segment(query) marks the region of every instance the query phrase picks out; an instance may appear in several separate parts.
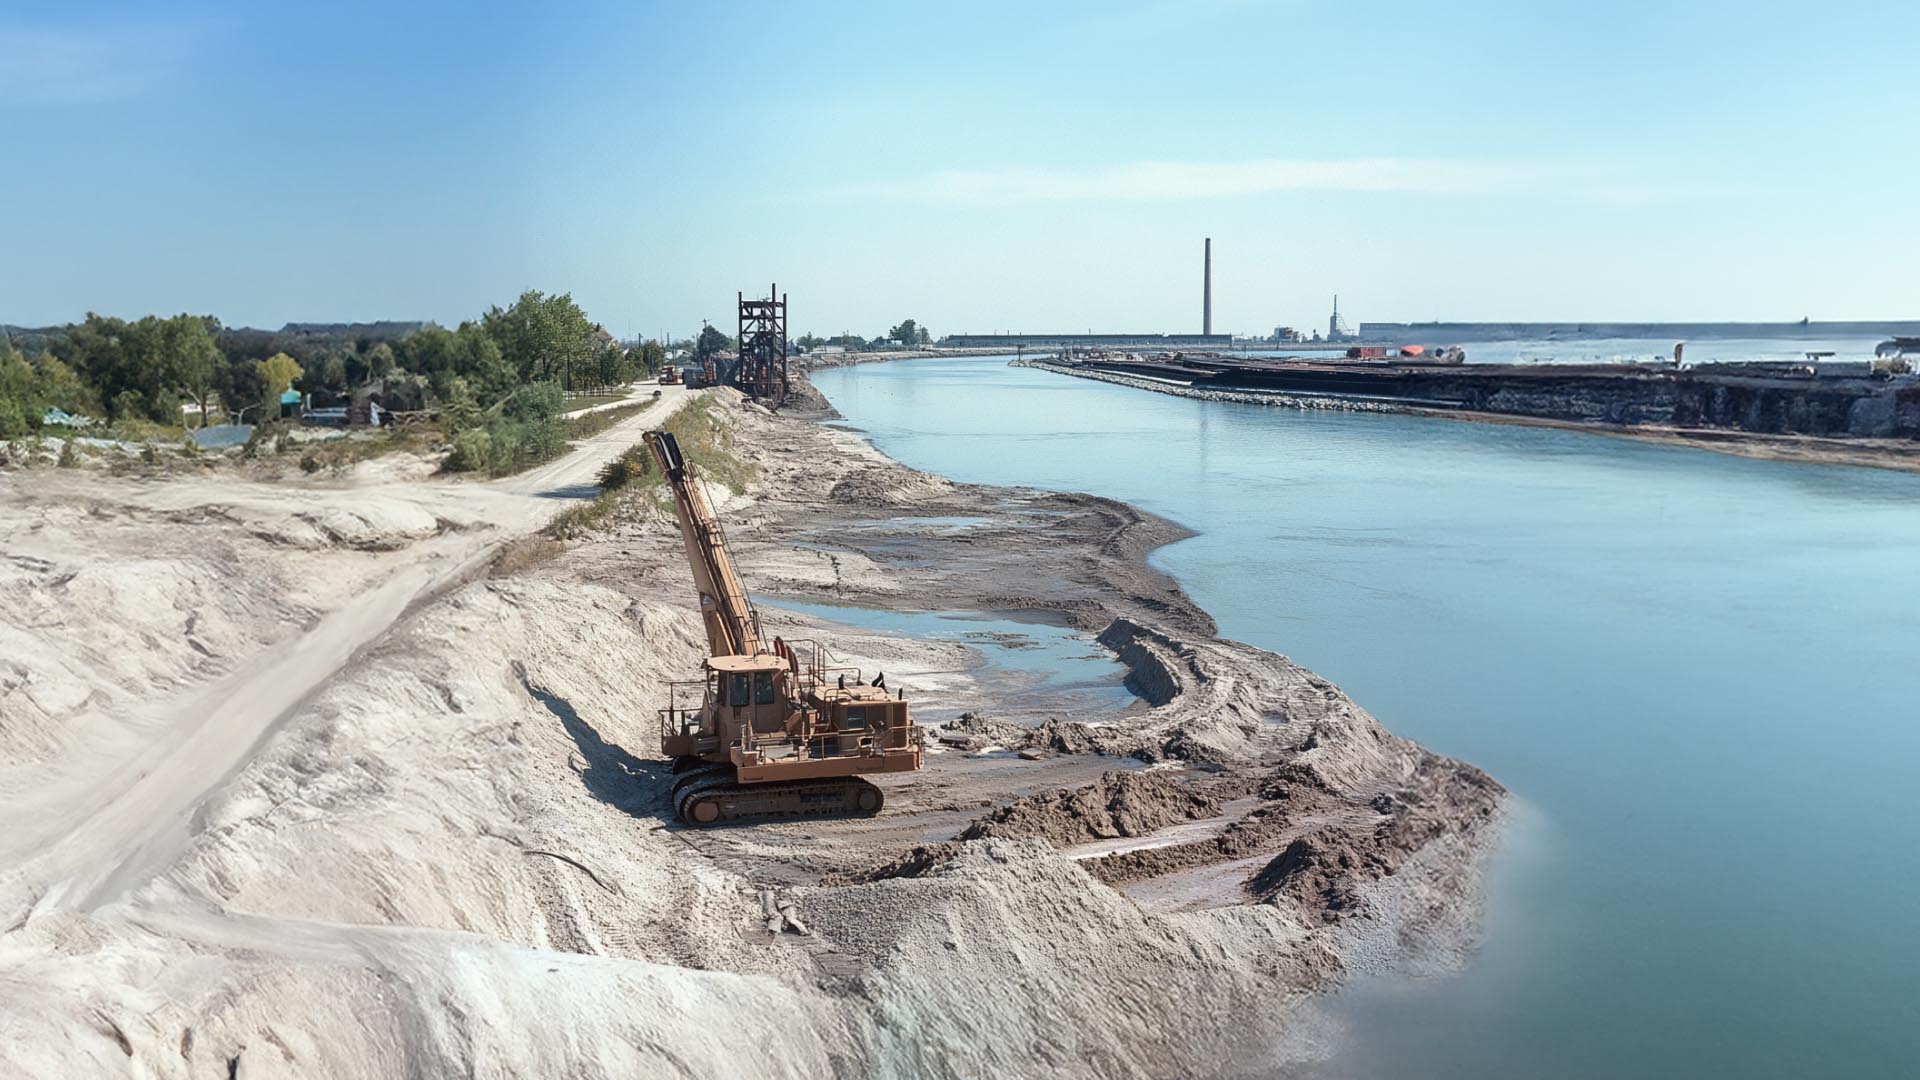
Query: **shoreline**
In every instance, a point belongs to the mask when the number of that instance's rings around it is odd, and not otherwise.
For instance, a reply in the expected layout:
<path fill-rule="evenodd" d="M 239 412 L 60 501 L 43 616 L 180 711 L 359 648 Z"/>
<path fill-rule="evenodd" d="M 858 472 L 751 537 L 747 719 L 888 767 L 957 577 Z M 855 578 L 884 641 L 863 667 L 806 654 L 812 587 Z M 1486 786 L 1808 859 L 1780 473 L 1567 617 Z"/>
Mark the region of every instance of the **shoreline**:
<path fill-rule="evenodd" d="M 1506 795 L 1484 773 L 1394 737 L 1329 682 L 1275 654 L 1219 638 L 1213 619 L 1170 576 L 1148 564 L 1153 550 L 1193 533 L 1184 526 L 1104 496 L 964 484 L 916 472 L 886 456 L 862 434 L 818 423 L 839 414 L 821 397 L 817 415 L 804 418 L 814 431 L 837 443 L 854 442 L 886 472 L 929 480 L 946 491 L 905 504 L 883 500 L 886 514 L 987 515 L 984 505 L 1018 499 L 1055 513 L 1092 514 L 1102 521 L 1098 531 L 1064 526 L 1059 518 L 1027 520 L 1017 536 L 981 536 L 969 556 L 1006 573 L 1006 561 L 1041 562 L 1022 571 L 1021 579 L 1059 573 L 1068 583 L 1092 585 L 1090 597 L 1022 596 L 1026 605 L 1056 610 L 1069 624 L 1096 636 L 1132 672 L 1129 683 L 1149 706 L 1142 714 L 1063 724 L 1039 737 L 1050 753 L 1144 754 L 1169 766 L 1204 769 L 1231 793 L 1245 792 L 1248 779 L 1285 774 L 1296 786 L 1326 783 L 1295 806 L 1271 802 L 1202 839 L 1147 843 L 1080 862 L 1094 877 L 1152 905 L 1155 894 L 1216 890 L 1203 912 L 1294 910 L 1301 925 L 1326 927 L 1330 967 L 1293 983 L 1290 993 L 1317 993 L 1341 985 L 1348 964 L 1373 973 L 1402 964 L 1430 972 L 1462 964 L 1478 940 L 1482 881 L 1499 836 Z M 1314 873 L 1304 868 L 1359 838 L 1349 830 L 1314 836 L 1267 825 L 1261 817 L 1318 818 L 1352 796 L 1387 818 L 1364 830 L 1366 856 L 1347 848 L 1332 862 L 1373 866 L 1355 879 L 1300 884 Z M 884 610 L 1005 610 L 1005 592 L 968 587 L 927 592 L 835 588 L 834 601 Z M 1057 844 L 1080 836 L 1041 795 L 1003 807 L 971 828 L 981 835 L 1046 835 Z M 1294 890 L 1249 893 L 1249 881 L 1281 862 Z M 1283 735 L 1254 717 L 1288 716 L 1291 723 L 1309 709 L 1320 710 L 1309 730 Z M 854 882 L 886 882 L 898 865 L 842 878 Z M 908 858 L 921 864 L 956 855 L 935 845 Z M 938 562 L 940 541 L 901 554 Z M 1400 753 L 1404 773 L 1386 767 L 1375 752 Z M 1014 745 L 1008 732 L 980 723 L 991 738 Z M 1486 798 L 1451 788 L 1462 780 Z M 743 547 L 743 562 L 751 567 L 761 560 Z M 1084 542 L 1092 558 L 1074 558 Z"/>
<path fill-rule="evenodd" d="M 1905 472 L 1920 472 L 1920 445 L 1906 440 L 1836 439 L 1808 436 L 1760 434 L 1726 429 L 1698 429 L 1602 424 L 1466 410 L 1430 408 L 1382 400 L 1356 400 L 1307 394 L 1199 390 L 1185 384 L 1075 368 L 1042 360 L 1015 360 L 1009 366 L 1028 367 L 1063 375 L 1197 400 L 1250 404 L 1270 407 L 1395 414 L 1464 422 L 1562 430 L 1673 447 L 1691 448 L 1742 457 L 1796 463 L 1874 468 Z"/>
<path fill-rule="evenodd" d="M 1470 949 L 1505 792 L 1481 771 L 1393 736 L 1331 684 L 1277 655 L 1219 638 L 1212 619 L 1147 557 L 1186 529 L 1103 497 L 962 484 L 900 465 L 857 434 L 713 393 L 715 423 L 760 472 L 743 493 L 712 492 L 753 593 L 885 610 L 1053 613 L 1120 659 L 1139 704 L 1018 704 L 1017 689 L 967 644 L 850 627 L 767 608 L 769 632 L 814 637 L 929 707 L 970 714 L 930 741 L 927 769 L 883 781 L 889 804 L 878 817 L 692 830 L 673 822 L 654 715 L 669 682 L 697 670 L 706 646 L 674 525 L 646 502 L 585 540 L 515 542 L 483 572 L 406 609 L 284 713 L 199 800 L 166 848 L 131 864 L 101 907 L 42 895 L 1 937 L 16 1008 L 0 1021 L 1 1060 L 47 1074 L 114 1075 L 224 1064 L 355 1077 L 500 1069 L 564 1076 L 594 1061 L 623 1074 L 1080 1075 L 1237 1075 L 1280 1067 L 1308 999 L 1410 952 L 1444 961 Z M 298 610 L 234 603 L 305 581 L 380 581 L 406 561 L 432 558 L 443 534 L 487 544 L 500 527 L 493 485 L 453 484 L 383 465 L 324 489 L 342 508 L 316 532 L 284 493 L 315 485 L 187 474 L 147 484 L 63 471 L 58 500 L 36 485 L 0 484 L 44 555 L 11 571 L 51 589 L 78 579 L 99 602 L 0 613 L 0 632 L 30 623 L 51 651 L 29 658 L 50 739 L 85 733 L 76 693 L 110 670 L 123 671 L 117 704 L 169 704 L 213 692 L 225 677 L 304 655 L 313 620 L 358 591 L 298 592 Z M 689 1015 L 778 1011 L 795 1019 L 751 1043 L 716 1039 Z M 165 655 L 89 651 L 102 626 L 144 614 Z M 20 776 L 86 764 L 58 744 L 5 747 Z M 171 604 L 147 603 L 130 565 L 202 589 Z M 768 897 L 790 905 L 806 932 L 766 928 Z"/>

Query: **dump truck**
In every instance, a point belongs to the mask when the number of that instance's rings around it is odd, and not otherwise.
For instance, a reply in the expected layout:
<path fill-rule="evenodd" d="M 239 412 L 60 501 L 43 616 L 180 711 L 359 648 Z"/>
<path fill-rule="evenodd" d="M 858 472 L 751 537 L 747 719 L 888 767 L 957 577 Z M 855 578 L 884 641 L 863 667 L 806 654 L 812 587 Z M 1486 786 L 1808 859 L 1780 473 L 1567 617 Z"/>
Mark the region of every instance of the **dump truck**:
<path fill-rule="evenodd" d="M 838 665 L 819 642 L 765 639 L 757 612 L 737 572 L 722 526 L 671 432 L 654 431 L 644 437 L 671 493 L 708 641 L 700 679 L 669 683 L 667 705 L 659 711 L 661 751 L 673 762 L 672 802 L 676 818 L 693 826 L 760 817 L 878 814 L 884 805 L 884 791 L 865 777 L 875 774 L 913 771 L 922 768 L 923 744 L 903 689 L 888 689 L 882 673 L 867 681 L 858 666 Z"/>
<path fill-rule="evenodd" d="M 680 371 L 675 366 L 666 365 L 661 368 L 658 378 L 658 385 L 679 385 L 682 381 Z"/>

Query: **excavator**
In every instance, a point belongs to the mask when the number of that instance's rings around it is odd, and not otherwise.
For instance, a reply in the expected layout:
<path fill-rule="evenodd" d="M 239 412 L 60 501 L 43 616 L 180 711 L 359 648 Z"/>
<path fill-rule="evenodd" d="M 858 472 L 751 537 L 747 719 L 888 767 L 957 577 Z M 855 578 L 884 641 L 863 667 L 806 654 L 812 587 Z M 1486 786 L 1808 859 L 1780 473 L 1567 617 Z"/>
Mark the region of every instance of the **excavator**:
<path fill-rule="evenodd" d="M 671 432 L 648 432 L 644 438 L 673 498 L 709 644 L 701 679 L 670 683 L 668 705 L 659 711 L 661 750 L 673 763 L 672 802 L 677 819 L 693 826 L 764 817 L 878 814 L 885 803 L 882 789 L 864 778 L 869 774 L 914 771 L 922 767 L 923 738 L 912 722 L 904 690 L 888 691 L 882 672 L 868 683 L 857 666 L 835 666 L 819 642 L 765 641 L 758 615 L 737 572 L 723 530 Z"/>

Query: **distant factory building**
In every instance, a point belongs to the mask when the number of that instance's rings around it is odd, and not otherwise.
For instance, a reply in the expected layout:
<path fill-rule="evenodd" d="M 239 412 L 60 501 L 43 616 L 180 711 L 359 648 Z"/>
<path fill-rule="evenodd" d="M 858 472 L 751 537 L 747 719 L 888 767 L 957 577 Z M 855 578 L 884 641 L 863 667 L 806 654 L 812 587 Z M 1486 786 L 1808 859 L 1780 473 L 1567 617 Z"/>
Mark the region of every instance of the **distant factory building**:
<path fill-rule="evenodd" d="M 1226 347 L 1232 344 L 1232 334 L 1195 334 L 1116 333 L 1112 334 L 955 334 L 942 338 L 942 344 L 951 347 L 1007 347 L 1102 346 L 1203 346 Z"/>

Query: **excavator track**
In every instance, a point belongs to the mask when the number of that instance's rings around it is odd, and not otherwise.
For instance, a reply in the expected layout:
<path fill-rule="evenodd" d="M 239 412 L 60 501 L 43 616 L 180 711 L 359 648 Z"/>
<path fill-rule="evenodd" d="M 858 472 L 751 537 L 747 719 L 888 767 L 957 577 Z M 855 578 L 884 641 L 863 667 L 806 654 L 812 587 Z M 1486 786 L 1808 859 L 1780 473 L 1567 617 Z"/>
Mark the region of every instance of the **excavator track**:
<path fill-rule="evenodd" d="M 839 816 L 875 816 L 884 806 L 884 791 L 861 777 L 842 777 L 743 784 L 736 783 L 731 766 L 706 766 L 682 773 L 670 788 L 677 819 L 690 825 L 708 825 L 759 818 Z"/>

